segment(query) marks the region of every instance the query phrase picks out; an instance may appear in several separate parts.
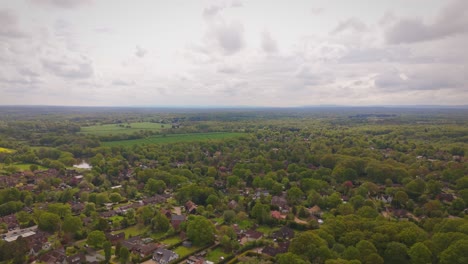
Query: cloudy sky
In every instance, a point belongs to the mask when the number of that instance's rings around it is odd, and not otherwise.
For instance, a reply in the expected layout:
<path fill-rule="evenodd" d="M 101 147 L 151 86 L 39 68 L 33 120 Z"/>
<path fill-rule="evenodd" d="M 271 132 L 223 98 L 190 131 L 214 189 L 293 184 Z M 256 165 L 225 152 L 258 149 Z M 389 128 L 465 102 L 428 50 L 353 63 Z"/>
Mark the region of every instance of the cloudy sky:
<path fill-rule="evenodd" d="M 468 105 L 468 0 L 335 0 L 319 1 L 229 0 L 223 1 L 163 0 L 1 0 L 0 5 L 0 105 L 19 105 L 186 106 L 292 106 L 319 105 Z"/>

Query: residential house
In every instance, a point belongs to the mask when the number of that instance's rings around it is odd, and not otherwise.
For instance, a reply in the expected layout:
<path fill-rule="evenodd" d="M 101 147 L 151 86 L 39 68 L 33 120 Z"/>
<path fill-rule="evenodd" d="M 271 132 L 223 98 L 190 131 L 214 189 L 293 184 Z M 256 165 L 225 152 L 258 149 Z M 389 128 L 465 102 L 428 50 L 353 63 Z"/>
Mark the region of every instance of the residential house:
<path fill-rule="evenodd" d="M 294 238 L 294 231 L 290 228 L 286 226 L 284 226 L 279 229 L 279 230 L 272 233 L 272 236 L 275 240 L 276 239 L 288 240 Z"/>
<path fill-rule="evenodd" d="M 228 204 L 228 208 L 232 209 L 231 210 L 235 209 L 238 205 L 238 204 L 235 200 L 231 200 Z"/>
<path fill-rule="evenodd" d="M 192 256 L 190 256 L 186 261 L 185 263 L 188 264 L 205 264 L 205 262 L 204 258 L 200 257 Z"/>
<path fill-rule="evenodd" d="M 167 264 L 172 261 L 179 258 L 179 255 L 173 251 L 162 248 L 158 248 L 153 254 L 153 256 L 152 258 L 156 263 L 161 264 Z"/>
<path fill-rule="evenodd" d="M 153 204 L 159 204 L 164 203 L 166 202 L 166 198 L 160 195 L 156 195 L 151 197 L 143 199 L 142 201 L 144 205 Z"/>
<path fill-rule="evenodd" d="M 81 253 L 78 253 L 78 254 L 73 255 L 66 258 L 66 263 L 69 264 L 79 264 L 84 263 L 86 262 L 86 258 L 85 254 Z"/>
<path fill-rule="evenodd" d="M 271 211 L 271 217 L 278 220 L 282 220 L 286 219 L 286 215 L 282 214 L 281 213 L 281 212 L 274 210 L 275 211 Z"/>
<path fill-rule="evenodd" d="M 112 245 L 115 245 L 124 241 L 125 239 L 125 233 L 123 232 L 115 234 L 109 233 L 106 234 L 106 237 Z"/>
<path fill-rule="evenodd" d="M 289 213 L 289 208 L 288 204 L 287 199 L 281 196 L 273 196 L 271 200 L 271 205 L 277 206 L 278 207 L 280 212 L 283 213 Z"/>
<path fill-rule="evenodd" d="M 283 243 L 279 243 L 275 246 L 265 246 L 261 253 L 274 257 L 279 254 L 282 254 L 288 252 L 289 244 L 289 242 L 281 242 Z"/>
<path fill-rule="evenodd" d="M 186 202 L 184 208 L 185 206 L 186 213 L 189 214 L 194 214 L 196 213 L 197 205 L 193 202 L 190 200 Z"/>
<path fill-rule="evenodd" d="M 139 255 L 143 258 L 150 256 L 159 246 L 158 244 L 150 242 L 146 243 L 144 242 L 148 240 L 145 240 L 138 236 L 125 240 L 121 243 L 123 247 L 126 247 L 131 252 Z"/>
<path fill-rule="evenodd" d="M 171 224 L 174 229 L 177 230 L 181 223 L 185 221 L 186 220 L 184 215 L 179 215 L 173 214 L 171 217 Z"/>
<path fill-rule="evenodd" d="M 19 228 L 19 224 L 18 222 L 15 214 L 11 214 L 0 218 L 0 223 L 5 223 L 9 231 Z"/>
<path fill-rule="evenodd" d="M 263 237 L 263 233 L 258 231 L 252 230 L 248 230 L 244 232 L 243 236 L 245 237 L 241 238 L 241 244 L 245 244 L 245 243 L 257 240 Z"/>

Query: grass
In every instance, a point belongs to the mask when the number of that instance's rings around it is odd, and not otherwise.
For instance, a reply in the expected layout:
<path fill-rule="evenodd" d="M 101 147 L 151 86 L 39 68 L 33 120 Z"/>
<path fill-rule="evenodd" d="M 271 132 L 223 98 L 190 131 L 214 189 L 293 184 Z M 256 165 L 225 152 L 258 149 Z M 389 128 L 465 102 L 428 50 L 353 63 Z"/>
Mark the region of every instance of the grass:
<path fill-rule="evenodd" d="M 13 166 L 17 167 L 21 170 L 23 171 L 25 170 L 29 170 L 31 165 L 34 165 L 30 163 L 16 163 L 18 164 L 13 164 Z M 45 170 L 48 168 L 40 165 L 34 164 L 38 166 L 38 170 Z"/>
<path fill-rule="evenodd" d="M 180 258 L 182 258 L 186 256 L 188 256 L 192 254 L 201 248 L 193 246 L 188 248 L 183 246 L 180 246 L 176 248 L 173 251 L 178 254 Z"/>
<path fill-rule="evenodd" d="M 165 129 L 166 128 L 170 128 L 170 124 L 166 124 L 146 122 L 137 122 L 139 123 L 134 123 L 126 124 L 128 123 L 98 125 L 81 127 L 81 133 L 88 134 L 92 134 L 98 136 L 106 136 L 111 134 L 113 135 L 128 134 L 132 134 L 136 132 L 140 132 L 141 130 L 146 131 L 157 131 L 161 130 L 163 125 Z"/>
<path fill-rule="evenodd" d="M 116 141 L 104 142 L 103 145 L 111 147 L 114 146 L 131 146 L 141 144 L 163 144 L 167 143 L 188 142 L 206 141 L 215 140 L 221 140 L 230 138 L 239 137 L 246 134 L 242 133 L 222 132 L 214 132 L 210 133 L 200 133 L 180 134 L 158 135 L 142 139 L 128 140 Z"/>
<path fill-rule="evenodd" d="M 272 227 L 261 225 L 263 226 L 258 226 L 260 227 L 256 228 L 256 232 L 257 231 L 264 233 L 266 235 L 271 234 L 273 230 L 275 230 L 278 228 L 270 228 Z"/>
<path fill-rule="evenodd" d="M 172 236 L 174 237 L 170 237 L 161 241 L 160 242 L 170 247 L 171 246 L 181 242 L 182 241 L 179 236 Z"/>
<path fill-rule="evenodd" d="M 120 231 L 119 232 L 123 231 L 125 233 L 125 237 L 127 238 L 136 236 L 141 235 L 148 231 L 148 229 L 149 227 L 142 226 L 137 224 L 137 225 L 132 226 L 127 228 Z"/>
<path fill-rule="evenodd" d="M 217 248 L 211 251 L 206 255 L 206 259 L 213 262 L 217 263 L 219 262 L 221 257 L 227 258 L 230 255 L 226 253 L 221 249 L 223 248 L 217 247 Z"/>
<path fill-rule="evenodd" d="M 11 149 L 0 147 L 0 153 L 9 153 L 7 154 L 12 153 L 16 151 Z"/>
<path fill-rule="evenodd" d="M 240 221 L 238 223 L 239 228 L 242 229 L 246 230 L 251 228 L 253 225 L 253 221 L 248 219 Z"/>

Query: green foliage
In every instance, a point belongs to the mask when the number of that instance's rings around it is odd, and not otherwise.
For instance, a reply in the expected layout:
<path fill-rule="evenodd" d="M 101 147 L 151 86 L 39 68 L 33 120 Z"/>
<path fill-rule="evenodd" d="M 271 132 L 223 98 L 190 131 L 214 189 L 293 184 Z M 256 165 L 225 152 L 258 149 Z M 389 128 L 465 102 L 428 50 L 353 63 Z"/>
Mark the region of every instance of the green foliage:
<path fill-rule="evenodd" d="M 170 226 L 169 220 L 166 216 L 159 212 L 156 212 L 154 216 L 151 221 L 151 225 L 152 229 L 153 230 L 157 232 L 166 232 L 169 230 Z"/>
<path fill-rule="evenodd" d="M 328 247 L 327 242 L 314 232 L 312 231 L 308 231 L 301 233 L 292 240 L 289 248 L 289 252 L 290 252 L 303 257 L 312 263 L 324 263 L 325 260 L 332 257 L 332 252 Z"/>
<path fill-rule="evenodd" d="M 425 264 L 433 262 L 431 260 L 432 256 L 431 251 L 427 248 L 425 244 L 419 242 L 411 246 L 411 247 L 408 252 L 409 257 L 412 264 Z"/>
<path fill-rule="evenodd" d="M 96 230 L 89 233 L 87 239 L 87 244 L 95 248 L 99 248 L 103 246 L 103 244 L 106 240 L 106 237 L 103 231 Z"/>
<path fill-rule="evenodd" d="M 60 228 L 61 222 L 60 216 L 56 214 L 48 212 L 43 212 L 39 214 L 38 223 L 38 228 L 42 230 L 52 232 L 56 231 Z"/>
<path fill-rule="evenodd" d="M 215 234 L 216 230 L 212 222 L 202 216 L 195 216 L 188 221 L 187 228 L 187 237 L 192 241 L 195 246 L 200 246 L 213 243 L 215 238 Z"/>
<path fill-rule="evenodd" d="M 446 250 L 441 253 L 440 258 L 440 263 L 443 264 L 457 264 L 468 263 L 468 254 L 467 256 L 468 248 L 468 239 L 463 239 L 465 240 L 460 240 L 456 242 L 449 246 Z"/>
<path fill-rule="evenodd" d="M 161 136 L 162 135 L 152 136 L 147 138 L 141 139 L 128 140 L 124 140 L 105 142 L 104 145 L 109 147 L 120 146 L 131 146 L 145 144 L 166 144 L 184 142 L 201 142 L 219 140 L 223 140 L 232 138 L 236 138 L 246 136 L 242 133 L 214 132 L 216 133 L 204 133 L 182 134 L 177 134 Z"/>

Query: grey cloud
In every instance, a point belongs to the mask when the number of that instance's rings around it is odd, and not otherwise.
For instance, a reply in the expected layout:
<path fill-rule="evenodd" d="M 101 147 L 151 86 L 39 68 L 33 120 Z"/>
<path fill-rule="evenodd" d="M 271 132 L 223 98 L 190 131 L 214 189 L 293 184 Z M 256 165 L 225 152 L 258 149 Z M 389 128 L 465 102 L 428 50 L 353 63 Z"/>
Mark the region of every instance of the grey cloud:
<path fill-rule="evenodd" d="M 244 30 L 242 23 L 232 21 L 231 23 L 227 23 L 223 22 L 215 27 L 213 34 L 216 41 L 218 45 L 222 50 L 224 54 L 229 55 L 233 54 L 241 50 L 244 46 L 244 34 L 243 36 Z"/>
<path fill-rule="evenodd" d="M 315 15 L 319 15 L 323 13 L 325 9 L 323 8 L 312 8 L 311 11 L 312 14 Z"/>
<path fill-rule="evenodd" d="M 138 58 L 142 58 L 147 54 L 147 50 L 139 46 L 136 46 L 135 56 L 140 57 Z"/>
<path fill-rule="evenodd" d="M 21 67 L 17 69 L 18 73 L 21 75 L 29 76 L 34 77 L 38 77 L 39 75 L 39 73 L 38 72 L 31 69 L 32 68 L 25 67 Z"/>
<path fill-rule="evenodd" d="M 261 46 L 264 51 L 268 53 L 273 53 L 277 52 L 278 49 L 276 40 L 272 38 L 269 32 L 266 31 L 262 33 L 261 38 Z"/>
<path fill-rule="evenodd" d="M 413 90 L 437 90 L 455 88 L 461 88 L 466 81 L 464 79 L 467 73 L 459 69 L 453 70 L 452 67 L 432 67 L 430 68 L 416 70 L 408 73 L 404 73 L 394 70 L 387 71 L 380 74 L 375 77 L 375 86 L 387 92 L 393 92 Z"/>
<path fill-rule="evenodd" d="M 114 85 L 119 86 L 131 86 L 135 84 L 133 81 L 116 80 L 115 80 L 111 83 Z"/>
<path fill-rule="evenodd" d="M 223 6 L 215 5 L 211 5 L 213 6 L 208 7 L 203 10 L 203 16 L 206 18 L 211 18 L 217 15 L 218 13 L 224 9 L 224 7 Z"/>
<path fill-rule="evenodd" d="M 4 10 L 0 10 L 0 37 L 17 38 L 22 38 L 27 36 L 19 27 L 18 22 L 18 18 L 14 12 L 10 10 L 6 9 L 2 9 Z"/>
<path fill-rule="evenodd" d="M 38 5 L 45 6 L 49 6 L 66 9 L 71 9 L 91 4 L 94 0 L 29 0 L 32 2 Z"/>
<path fill-rule="evenodd" d="M 58 19 L 60 20 L 55 21 L 54 26 L 54 32 L 56 36 L 61 37 L 65 37 L 71 35 L 72 29 L 72 25 L 67 21 L 62 19 Z"/>
<path fill-rule="evenodd" d="M 337 34 L 347 30 L 350 30 L 354 32 L 362 32 L 366 30 L 368 28 L 367 27 L 362 21 L 358 19 L 353 17 L 341 22 L 336 26 L 334 30 L 332 30 L 331 34 Z"/>
<path fill-rule="evenodd" d="M 323 82 L 322 75 L 317 72 L 314 72 L 310 67 L 306 65 L 302 65 L 295 74 L 295 77 L 299 80 L 300 80 L 302 86 L 317 85 Z"/>
<path fill-rule="evenodd" d="M 421 19 L 413 18 L 407 18 L 399 20 L 398 22 L 388 29 L 385 36 L 388 43 L 396 44 L 403 43 L 408 43 L 432 40 L 443 38 L 459 34 L 463 34 L 468 32 L 468 1 L 462 0 L 453 1 L 441 11 L 433 23 L 424 23 Z"/>
<path fill-rule="evenodd" d="M 240 72 L 240 68 L 235 66 L 223 65 L 219 67 L 218 67 L 217 71 L 221 73 L 228 74 L 233 74 L 238 73 Z"/>
<path fill-rule="evenodd" d="M 243 5 L 242 1 L 240 0 L 233 0 L 231 3 L 231 7 L 242 7 Z"/>
<path fill-rule="evenodd" d="M 42 59 L 41 62 L 42 66 L 50 73 L 60 77 L 72 79 L 84 79 L 92 77 L 94 73 L 93 67 L 91 62 L 86 60 L 79 61 L 67 60 L 57 61 L 59 60 Z"/>

